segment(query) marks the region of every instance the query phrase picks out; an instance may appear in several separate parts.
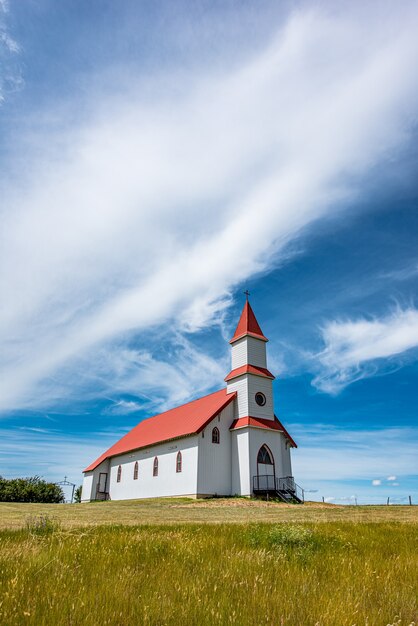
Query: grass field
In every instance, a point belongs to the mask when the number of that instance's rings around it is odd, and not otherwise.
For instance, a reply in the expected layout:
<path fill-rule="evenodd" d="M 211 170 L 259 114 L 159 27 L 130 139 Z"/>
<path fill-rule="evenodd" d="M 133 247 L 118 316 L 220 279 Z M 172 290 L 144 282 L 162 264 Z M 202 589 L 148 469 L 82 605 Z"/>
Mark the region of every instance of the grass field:
<path fill-rule="evenodd" d="M 29 516 L 46 514 L 58 520 L 65 527 L 116 524 L 170 524 L 174 523 L 273 522 L 290 521 L 295 522 L 362 521 L 372 522 L 385 521 L 406 521 L 418 523 L 418 506 L 341 506 L 317 503 L 307 503 L 303 506 L 289 505 L 282 503 L 266 502 L 244 498 L 234 498 L 205 500 L 162 498 L 157 499 L 90 503 L 81 505 L 0 503 L 0 529 L 23 528 Z"/>
<path fill-rule="evenodd" d="M 418 623 L 418 507 L 341 507 L 314 505 L 291 506 L 236 499 L 201 502 L 182 500 L 160 500 L 79 505 L 24 505 L 0 504 L 0 625 L 143 625 L 209 625 L 213 624 L 318 626 L 403 625 Z"/>

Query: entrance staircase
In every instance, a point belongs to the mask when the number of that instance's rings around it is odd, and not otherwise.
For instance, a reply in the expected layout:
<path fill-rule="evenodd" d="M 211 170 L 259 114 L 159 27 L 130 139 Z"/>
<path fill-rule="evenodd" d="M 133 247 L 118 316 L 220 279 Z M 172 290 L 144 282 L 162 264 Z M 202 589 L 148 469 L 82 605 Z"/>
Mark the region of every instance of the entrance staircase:
<path fill-rule="evenodd" d="M 271 475 L 257 475 L 253 477 L 253 492 L 255 496 L 277 499 L 287 503 L 300 504 L 304 503 L 304 491 L 300 486 L 296 484 L 292 476 L 282 477 L 281 478 Z"/>

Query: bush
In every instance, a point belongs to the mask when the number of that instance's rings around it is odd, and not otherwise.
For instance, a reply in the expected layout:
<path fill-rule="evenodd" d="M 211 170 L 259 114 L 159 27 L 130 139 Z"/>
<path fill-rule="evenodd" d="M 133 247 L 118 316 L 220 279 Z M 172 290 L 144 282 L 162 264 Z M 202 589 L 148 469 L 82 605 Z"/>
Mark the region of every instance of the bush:
<path fill-rule="evenodd" d="M 335 543 L 335 539 L 330 537 L 326 538 L 308 528 L 298 524 L 279 524 L 274 526 L 256 525 L 249 528 L 248 535 L 249 544 L 253 547 L 276 552 L 283 554 L 299 556 L 306 556 L 315 552 L 319 549 L 322 549 L 328 545 Z"/>
<path fill-rule="evenodd" d="M 74 503 L 81 503 L 82 491 L 82 484 L 75 489 L 74 496 Z"/>
<path fill-rule="evenodd" d="M 49 483 L 37 476 L 28 478 L 6 479 L 0 476 L 0 502 L 17 502 L 40 503 L 61 503 L 65 501 L 64 494 L 61 487 L 53 483 Z"/>
<path fill-rule="evenodd" d="M 46 514 L 41 514 L 38 516 L 31 516 L 26 519 L 26 527 L 29 532 L 34 535 L 42 536 L 49 535 L 56 531 L 60 529 L 60 523 L 56 519 L 51 517 Z"/>

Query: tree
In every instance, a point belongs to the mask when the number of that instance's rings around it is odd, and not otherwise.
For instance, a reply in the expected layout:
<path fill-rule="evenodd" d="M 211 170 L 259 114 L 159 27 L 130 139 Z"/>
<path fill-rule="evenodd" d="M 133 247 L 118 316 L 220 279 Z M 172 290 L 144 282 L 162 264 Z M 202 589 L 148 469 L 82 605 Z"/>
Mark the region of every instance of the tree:
<path fill-rule="evenodd" d="M 74 496 L 74 501 L 75 503 L 79 503 L 81 502 L 82 490 L 82 484 L 75 489 Z"/>
<path fill-rule="evenodd" d="M 0 476 L 0 501 L 5 502 L 20 502 L 43 503 L 61 503 L 65 501 L 64 494 L 62 488 L 54 483 L 50 483 L 42 479 L 38 476 L 24 478 L 6 479 Z"/>

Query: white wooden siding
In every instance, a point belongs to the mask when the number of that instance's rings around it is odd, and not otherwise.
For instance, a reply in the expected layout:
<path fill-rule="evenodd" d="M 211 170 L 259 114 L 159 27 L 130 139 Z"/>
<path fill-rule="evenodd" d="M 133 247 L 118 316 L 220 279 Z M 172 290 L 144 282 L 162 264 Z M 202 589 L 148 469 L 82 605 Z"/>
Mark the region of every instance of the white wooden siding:
<path fill-rule="evenodd" d="M 260 340 L 252 337 L 247 337 L 247 363 L 258 367 L 267 368 L 266 346 L 266 342 Z"/>
<path fill-rule="evenodd" d="M 231 347 L 231 366 L 233 370 L 247 364 L 265 368 L 267 367 L 266 346 L 266 342 L 260 340 L 253 337 L 247 336 L 235 342 Z"/>
<path fill-rule="evenodd" d="M 231 402 L 224 410 L 209 423 L 204 430 L 204 437 L 200 434 L 199 439 L 197 493 L 200 495 L 231 495 L 231 432 L 229 430 L 234 418 L 234 408 L 235 402 Z M 218 427 L 220 434 L 220 444 L 212 444 L 212 428 Z"/>
<path fill-rule="evenodd" d="M 269 447 L 273 455 L 275 463 L 275 473 L 278 478 L 292 474 L 287 473 L 288 466 L 284 456 L 287 456 L 287 451 L 285 451 L 285 438 L 282 433 L 265 429 L 255 428 L 250 428 L 249 439 L 250 463 L 250 470 L 251 480 L 252 482 L 252 477 L 257 475 L 257 459 L 258 453 L 262 445 L 265 444 Z"/>
<path fill-rule="evenodd" d="M 259 417 L 269 419 L 274 419 L 273 396 L 272 380 L 253 375 L 248 375 L 248 408 L 249 412 L 248 415 L 255 417 Z M 257 392 L 263 393 L 266 398 L 266 403 L 263 407 L 258 405 L 255 400 L 255 396 Z"/>
<path fill-rule="evenodd" d="M 227 386 L 228 393 L 235 391 L 237 392 L 238 418 L 250 416 L 270 419 L 274 419 L 273 398 L 272 381 L 266 378 L 250 374 L 245 374 L 230 381 Z M 255 401 L 255 393 L 262 392 L 266 398 L 266 404 L 260 408 Z"/>
<path fill-rule="evenodd" d="M 112 500 L 188 495 L 195 496 L 197 492 L 197 470 L 198 448 L 197 436 L 192 436 L 163 444 L 159 444 L 145 449 L 130 452 L 114 457 L 110 461 L 110 496 Z M 182 472 L 176 473 L 176 460 L 178 451 L 182 452 Z M 158 459 L 158 476 L 153 476 L 153 463 L 156 455 Z M 138 461 L 138 480 L 133 480 L 135 461 Z M 117 469 L 120 464 L 122 468 L 121 481 L 117 483 Z"/>
<path fill-rule="evenodd" d="M 245 337 L 232 344 L 231 349 L 231 368 L 236 369 L 248 363 L 247 358 L 247 338 Z"/>
<path fill-rule="evenodd" d="M 250 477 L 249 437 L 249 428 L 235 430 L 231 432 L 232 438 L 232 495 L 240 495 L 247 496 L 251 494 Z"/>
<path fill-rule="evenodd" d="M 87 502 L 96 499 L 96 492 L 100 473 L 107 473 L 109 476 L 109 460 L 105 459 L 100 465 L 90 472 L 85 472 L 84 477 L 82 491 L 82 502 Z M 109 481 L 107 484 L 109 485 Z"/>

